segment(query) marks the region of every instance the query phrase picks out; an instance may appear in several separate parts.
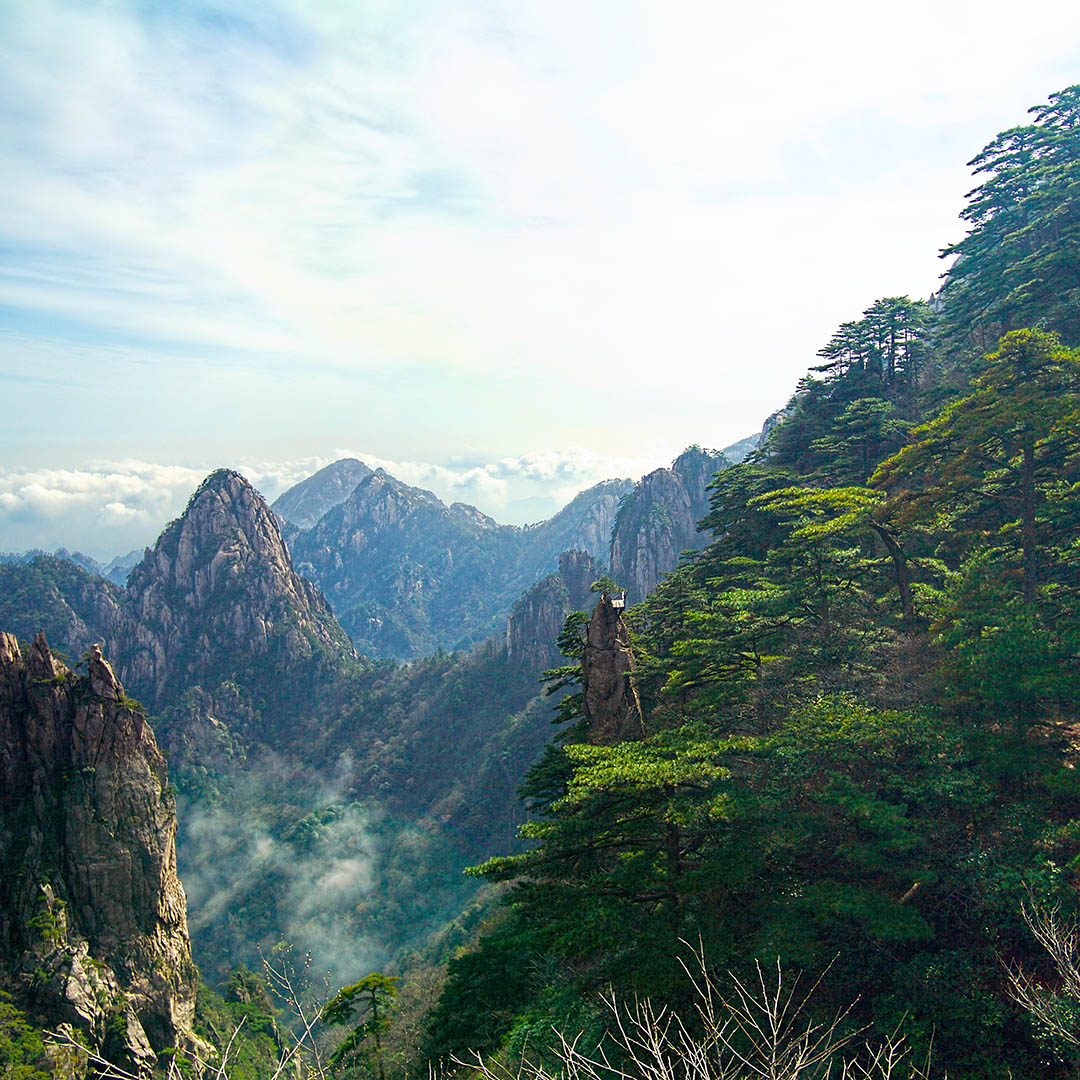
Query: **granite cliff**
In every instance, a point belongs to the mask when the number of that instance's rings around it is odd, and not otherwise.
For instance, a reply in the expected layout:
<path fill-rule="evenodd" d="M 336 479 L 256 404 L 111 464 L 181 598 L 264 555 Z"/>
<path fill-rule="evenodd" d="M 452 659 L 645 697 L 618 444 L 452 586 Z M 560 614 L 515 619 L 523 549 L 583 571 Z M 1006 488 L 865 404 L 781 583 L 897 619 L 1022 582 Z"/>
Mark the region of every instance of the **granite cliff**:
<path fill-rule="evenodd" d="M 644 476 L 622 503 L 613 527 L 610 557 L 611 577 L 627 590 L 627 603 L 637 603 L 656 586 L 663 574 L 675 569 L 682 551 L 702 549 L 708 539 L 698 532 L 697 524 L 708 511 L 707 485 L 714 474 L 729 463 L 719 452 L 692 446 L 677 458 L 669 469 L 658 469 Z"/>
<path fill-rule="evenodd" d="M 556 643 L 569 612 L 585 609 L 591 598 L 590 586 L 604 574 L 601 565 L 585 551 L 568 551 L 559 556 L 559 570 L 537 583 L 516 602 L 507 621 L 506 648 L 509 659 L 539 672 L 560 663 L 560 654 Z"/>
<path fill-rule="evenodd" d="M 295 572 L 276 518 L 250 484 L 236 472 L 217 470 L 194 493 L 183 516 L 171 523 L 130 574 L 124 600 L 130 623 L 118 643 L 122 676 L 154 710 L 173 701 L 194 683 L 209 691 L 224 683 L 244 686 L 251 682 L 253 664 L 272 669 L 296 685 L 284 687 L 290 700 L 312 689 L 322 670 L 356 661 L 356 655 L 316 587 Z"/>
<path fill-rule="evenodd" d="M 0 954 L 4 978 L 18 1004 L 41 1026 L 65 1029 L 126 1067 L 144 1068 L 170 1047 L 195 1045 L 192 1029 L 196 984 L 187 931 L 185 895 L 177 876 L 175 844 L 176 818 L 164 760 L 142 710 L 131 701 L 98 648 L 90 651 L 85 672 L 69 669 L 51 653 L 43 634 L 38 634 L 24 657 L 14 636 L 0 632 Z"/>

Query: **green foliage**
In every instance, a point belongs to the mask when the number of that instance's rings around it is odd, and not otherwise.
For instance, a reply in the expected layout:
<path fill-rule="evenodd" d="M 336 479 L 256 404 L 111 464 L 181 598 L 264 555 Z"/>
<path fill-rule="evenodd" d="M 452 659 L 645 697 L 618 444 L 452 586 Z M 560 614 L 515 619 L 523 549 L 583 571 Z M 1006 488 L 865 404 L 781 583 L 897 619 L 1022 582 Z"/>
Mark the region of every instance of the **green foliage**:
<path fill-rule="evenodd" d="M 968 236 L 942 253 L 955 259 L 948 272 L 942 297 L 950 311 L 951 337 L 983 347 L 1003 332 L 1026 325 L 1060 331 L 1069 343 L 1080 344 L 1080 322 L 1077 317 L 1076 254 L 1080 237 L 1080 125 L 1080 87 L 1074 85 L 1052 95 L 1047 103 L 1031 109 L 1035 122 L 1002 132 L 969 163 L 984 181 L 969 194 L 969 204 L 961 214 L 970 226 Z"/>
<path fill-rule="evenodd" d="M 613 596 L 623 591 L 619 585 L 609 576 L 606 575 L 590 584 L 590 592 L 597 593 Z"/>
<path fill-rule="evenodd" d="M 389 1027 L 389 1012 L 397 998 L 399 977 L 373 972 L 357 983 L 341 988 L 322 1010 L 321 1018 L 324 1023 L 334 1026 L 351 1026 L 352 1030 L 336 1048 L 329 1061 L 333 1068 L 343 1070 L 354 1066 L 373 1062 L 381 1079 L 385 1074 L 381 1044 L 382 1037 Z"/>
<path fill-rule="evenodd" d="M 821 1008 L 855 1006 L 851 1018 L 890 1032 L 902 1022 L 923 1051 L 933 1039 L 940 1062 L 954 1075 L 1034 1075 L 1046 1062 L 1001 986 L 1002 957 L 1023 961 L 1033 953 L 1018 912 L 1027 894 L 1060 899 L 1080 876 L 1080 794 L 1064 737 L 1079 720 L 1077 552 L 1080 524 L 1072 470 L 1080 454 L 1075 357 L 1051 335 L 1027 330 L 1007 335 L 974 374 L 969 390 L 917 424 L 898 419 L 901 386 L 870 365 L 881 392 L 867 397 L 867 363 L 836 369 L 796 407 L 770 453 L 719 474 L 712 484 L 711 545 L 665 580 L 630 616 L 649 738 L 609 747 L 569 742 L 551 751 L 525 783 L 535 818 L 522 829 L 527 850 L 490 859 L 474 872 L 509 884 L 506 921 L 451 971 L 437 1015 L 457 1025 L 441 1046 L 515 1050 L 540 1022 L 587 1015 L 589 995 L 609 983 L 621 994 L 647 992 L 678 1003 L 678 941 L 699 939 L 715 962 L 748 976 L 756 959 L 829 973 Z M 492 990 L 515 957 L 532 970 L 561 973 L 558 979 L 519 979 L 491 1025 Z M 573 686 L 575 667 L 558 670 L 563 686 Z"/>
<path fill-rule="evenodd" d="M 271 1002 L 262 976 L 241 967 L 227 978 L 225 998 L 200 981 L 197 991 L 194 1031 L 202 1038 L 220 1049 L 232 1042 L 227 1070 L 230 1080 L 262 1080 L 274 1074 L 279 1060 L 286 1048 L 286 1038 L 278 1027 L 276 1010 Z"/>
<path fill-rule="evenodd" d="M 0 990 L 0 1076 L 7 1080 L 48 1080 L 53 1074 L 49 1066 L 40 1032 L 28 1020 L 24 1013 L 14 1006 L 9 995 Z"/>

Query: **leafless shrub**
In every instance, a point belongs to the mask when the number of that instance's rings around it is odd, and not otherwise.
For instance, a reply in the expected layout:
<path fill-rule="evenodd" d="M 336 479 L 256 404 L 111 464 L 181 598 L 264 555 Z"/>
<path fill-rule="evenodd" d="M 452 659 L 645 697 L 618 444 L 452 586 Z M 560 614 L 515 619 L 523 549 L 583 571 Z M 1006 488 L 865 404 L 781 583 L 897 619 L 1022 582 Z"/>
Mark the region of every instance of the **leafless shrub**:
<path fill-rule="evenodd" d="M 262 956 L 263 969 L 269 987 L 298 1021 L 298 1032 L 290 1045 L 282 1045 L 282 1051 L 275 1068 L 265 1080 L 279 1080 L 284 1075 L 311 1080 L 328 1080 L 329 1075 L 325 1068 L 313 1033 L 320 1020 L 321 1007 L 307 1001 L 304 976 L 293 969 L 289 949 L 283 949 L 275 961 Z M 209 1056 L 191 1048 L 179 1048 L 169 1061 L 165 1080 L 186 1080 L 193 1075 L 204 1080 L 228 1080 L 230 1062 L 235 1042 L 244 1024 L 243 1017 L 223 1046 Z M 70 1029 L 65 1028 L 44 1034 L 53 1045 L 72 1048 L 86 1057 L 95 1070 L 95 1080 L 146 1080 L 146 1072 L 134 1072 L 106 1059 L 81 1043 Z"/>
<path fill-rule="evenodd" d="M 1014 965 L 1008 971 L 1010 996 L 1051 1036 L 1070 1046 L 1080 1047 L 1080 923 L 1064 916 L 1059 905 L 1045 910 L 1032 902 L 1021 906 L 1022 917 L 1032 934 L 1048 955 L 1054 966 L 1057 986 L 1052 989 Z"/>
<path fill-rule="evenodd" d="M 699 948 L 691 964 L 682 965 L 694 989 L 694 1014 L 689 1020 L 644 998 L 625 1005 L 612 996 L 605 998 L 612 1049 L 580 1050 L 580 1036 L 555 1031 L 555 1069 L 526 1059 L 512 1067 L 476 1056 L 473 1060 L 455 1060 L 453 1064 L 486 1080 L 830 1080 L 928 1080 L 928 1066 L 914 1063 L 904 1037 L 898 1034 L 870 1043 L 864 1030 L 850 1028 L 848 1007 L 827 1020 L 814 1020 L 808 1004 L 821 983 L 820 978 L 803 991 L 798 976 L 788 979 L 778 961 L 775 972 L 757 965 L 755 979 L 750 985 L 729 974 L 730 989 L 725 991 L 712 975 Z"/>

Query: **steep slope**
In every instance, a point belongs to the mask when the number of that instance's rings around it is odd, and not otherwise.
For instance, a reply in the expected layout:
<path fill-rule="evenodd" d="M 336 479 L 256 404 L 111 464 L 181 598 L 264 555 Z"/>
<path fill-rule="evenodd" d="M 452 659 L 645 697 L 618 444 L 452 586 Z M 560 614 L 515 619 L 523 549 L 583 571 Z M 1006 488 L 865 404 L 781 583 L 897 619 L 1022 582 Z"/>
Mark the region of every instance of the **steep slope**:
<path fill-rule="evenodd" d="M 611 577 L 627 590 L 627 602 L 636 603 L 652 590 L 664 574 L 674 569 L 682 551 L 704 547 L 705 539 L 697 531 L 697 524 L 709 509 L 706 486 L 717 471 L 727 466 L 728 462 L 721 453 L 692 446 L 677 458 L 670 469 L 658 469 L 643 478 L 621 505 L 613 530 L 610 555 Z"/>
<path fill-rule="evenodd" d="M 311 528 L 332 508 L 344 502 L 361 481 L 371 474 L 372 470 L 357 459 L 347 458 L 335 462 L 295 485 L 282 494 L 271 506 L 273 513 L 301 530 Z"/>
<path fill-rule="evenodd" d="M 353 648 L 334 620 L 318 590 L 295 572 L 275 517 L 249 483 L 236 472 L 220 470 L 210 475 L 193 495 L 182 517 L 171 523 L 140 564 L 129 573 L 125 604 L 135 620 L 133 638 L 122 642 L 122 674 L 144 701 L 155 709 L 173 701 L 190 686 L 198 684 L 208 691 L 227 682 L 254 690 L 263 680 L 259 668 L 274 671 L 290 704 L 310 693 L 323 673 L 356 660 Z"/>
<path fill-rule="evenodd" d="M 442 646 L 455 647 L 482 639 L 490 633 L 502 597 L 492 597 L 512 571 L 516 554 L 516 530 L 505 528 L 460 503 L 447 508 L 433 493 L 405 485 L 380 469 L 362 481 L 345 502 L 328 513 L 313 529 L 299 536 L 293 544 L 298 570 L 321 585 L 339 620 L 362 652 L 403 657 L 425 655 Z"/>
<path fill-rule="evenodd" d="M 519 598 L 507 619 L 506 646 L 509 659 L 539 671 L 552 667 L 559 661 L 557 640 L 568 613 L 591 606 L 590 585 L 604 574 L 601 566 L 588 552 L 568 551 L 560 555 L 558 571 L 543 579 Z"/>
<path fill-rule="evenodd" d="M 634 489 L 634 483 L 627 479 L 611 479 L 602 482 L 580 493 L 560 511 L 545 521 L 525 527 L 523 534 L 526 565 L 547 568 L 553 566 L 553 553 L 575 550 L 587 552 L 598 564 L 606 565 L 610 552 L 611 531 L 622 499 Z"/>
<path fill-rule="evenodd" d="M 89 1043 L 131 1065 L 156 1061 L 156 1051 L 192 1042 L 196 976 L 187 935 L 185 897 L 176 873 L 174 804 L 167 785 L 166 765 L 143 714 L 128 701 L 110 666 L 95 649 L 84 675 L 68 669 L 51 654 L 43 635 L 37 637 L 24 658 L 13 635 L 0 633 L 0 945 L 3 967 L 19 1001 L 38 1022 L 52 1026 L 69 1023 Z"/>
<path fill-rule="evenodd" d="M 30 641 L 41 629 L 63 654 L 77 660 L 95 643 L 101 643 L 109 656 L 119 656 L 123 644 L 131 638 L 130 623 L 123 590 L 103 578 L 61 558 L 40 554 L 28 560 L 0 563 L 0 625 L 22 640 Z"/>
<path fill-rule="evenodd" d="M 447 506 L 431 492 L 408 486 L 380 469 L 361 481 L 354 493 L 291 543 L 298 570 L 321 586 L 340 622 L 362 653 L 406 659 L 429 654 L 439 649 L 468 647 L 499 631 L 516 597 L 556 566 L 559 552 L 572 547 L 599 553 L 605 546 L 626 481 L 607 481 L 582 493 L 550 521 L 524 528 L 500 525 L 473 507 L 458 503 Z"/>

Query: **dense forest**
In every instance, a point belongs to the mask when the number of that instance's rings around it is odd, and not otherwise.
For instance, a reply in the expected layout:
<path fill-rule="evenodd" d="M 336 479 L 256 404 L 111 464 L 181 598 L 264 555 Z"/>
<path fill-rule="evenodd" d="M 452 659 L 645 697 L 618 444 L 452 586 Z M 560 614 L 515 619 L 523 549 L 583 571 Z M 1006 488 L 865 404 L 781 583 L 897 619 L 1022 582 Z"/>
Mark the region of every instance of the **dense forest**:
<path fill-rule="evenodd" d="M 646 735 L 611 745 L 589 740 L 577 693 L 563 702 L 560 735 L 522 785 L 532 813 L 525 853 L 491 858 L 473 873 L 507 885 L 503 903 L 473 949 L 455 957 L 425 1033 L 424 1056 L 443 1061 L 466 1054 L 543 1056 L 556 1028 L 596 1048 L 608 1023 L 599 995 L 642 996 L 692 1012 L 683 965 L 691 942 L 714 970 L 752 981 L 756 962 L 822 979 L 809 1008 L 883 1034 L 902 1030 L 919 1061 L 931 1057 L 933 1075 L 987 1077 L 1075 1076 L 1079 1005 L 1063 984 L 1041 1023 L 1014 1001 L 1016 972 L 1059 986 L 1054 965 L 1027 923 L 1050 917 L 1067 927 L 1080 874 L 1080 782 L 1075 764 L 1080 702 L 1080 87 L 1070 87 L 1032 111 L 1032 123 L 999 134 L 971 163 L 979 183 L 967 199 L 967 237 L 947 250 L 943 286 L 928 302 L 887 296 L 835 331 L 759 453 L 714 477 L 705 527 L 712 540 L 627 614 Z M 578 675 L 584 618 L 567 622 L 561 683 Z"/>

